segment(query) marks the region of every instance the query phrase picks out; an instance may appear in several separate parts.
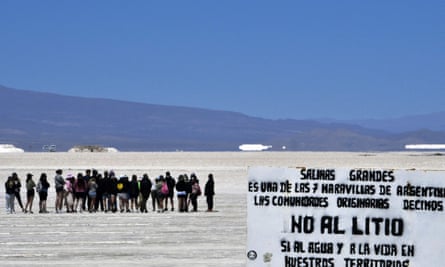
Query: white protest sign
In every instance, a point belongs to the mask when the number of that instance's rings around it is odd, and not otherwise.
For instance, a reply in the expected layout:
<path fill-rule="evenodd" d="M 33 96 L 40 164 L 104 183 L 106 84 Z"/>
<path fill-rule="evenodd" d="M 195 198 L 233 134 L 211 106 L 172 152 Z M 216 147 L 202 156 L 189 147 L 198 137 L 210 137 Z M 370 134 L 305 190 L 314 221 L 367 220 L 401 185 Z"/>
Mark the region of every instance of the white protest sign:
<path fill-rule="evenodd" d="M 344 267 L 445 267 L 445 213 L 444 209 L 445 191 L 445 171 L 435 171 L 345 168 L 287 168 L 253 167 L 249 169 L 247 202 L 248 212 L 248 238 L 246 255 L 248 266 Z"/>

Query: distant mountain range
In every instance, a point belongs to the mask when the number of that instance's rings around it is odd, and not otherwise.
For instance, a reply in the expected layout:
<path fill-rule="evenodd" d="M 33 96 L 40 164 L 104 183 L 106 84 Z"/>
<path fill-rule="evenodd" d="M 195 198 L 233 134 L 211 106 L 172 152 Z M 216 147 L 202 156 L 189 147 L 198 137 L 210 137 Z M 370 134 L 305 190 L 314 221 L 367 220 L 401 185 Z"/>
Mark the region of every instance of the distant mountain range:
<path fill-rule="evenodd" d="M 272 145 L 272 150 L 276 150 L 309 151 L 395 151 L 404 150 L 404 145 L 410 143 L 445 143 L 445 112 L 386 120 L 340 121 L 292 120 L 272 120 L 248 116 L 241 113 L 193 108 L 147 104 L 104 99 L 75 97 L 13 89 L 0 86 L 0 143 L 13 144 L 28 151 L 41 151 L 44 145 L 56 145 L 58 151 L 65 151 L 76 145 L 99 145 L 107 147 L 114 147 L 121 151 L 237 151 L 240 144 L 253 143 Z"/>
<path fill-rule="evenodd" d="M 374 129 L 378 129 L 393 133 L 401 133 L 409 131 L 427 130 L 438 131 L 445 131 L 445 112 L 436 112 L 434 113 L 418 115 L 412 115 L 398 118 L 382 119 L 376 120 L 378 119 L 352 120 L 347 121 L 325 120 L 319 120 L 326 122 L 340 122 L 350 124 L 354 124 L 359 125 L 366 128 Z"/>

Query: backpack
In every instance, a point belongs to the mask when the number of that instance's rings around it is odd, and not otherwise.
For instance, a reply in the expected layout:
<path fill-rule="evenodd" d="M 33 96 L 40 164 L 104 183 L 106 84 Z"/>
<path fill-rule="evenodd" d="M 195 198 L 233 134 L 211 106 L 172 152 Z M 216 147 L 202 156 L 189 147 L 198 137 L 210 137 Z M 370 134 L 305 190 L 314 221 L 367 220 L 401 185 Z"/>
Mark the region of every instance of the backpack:
<path fill-rule="evenodd" d="M 123 189 L 124 187 L 124 184 L 121 182 L 117 183 L 117 189 L 120 193 Z"/>
<path fill-rule="evenodd" d="M 199 197 L 200 195 L 201 197 L 202 193 L 201 189 L 198 183 L 197 185 L 197 193 Z"/>
<path fill-rule="evenodd" d="M 56 189 L 63 189 L 63 188 L 65 184 L 64 178 L 60 175 L 57 175 L 55 179 L 55 185 Z"/>
<path fill-rule="evenodd" d="M 200 196 L 202 194 L 201 189 L 198 183 L 194 183 L 196 184 L 193 184 L 192 189 L 192 194 L 194 194 L 198 196 Z"/>
<path fill-rule="evenodd" d="M 168 195 L 169 191 L 168 186 L 166 182 L 165 181 L 162 185 L 161 189 L 161 193 L 164 195 Z"/>

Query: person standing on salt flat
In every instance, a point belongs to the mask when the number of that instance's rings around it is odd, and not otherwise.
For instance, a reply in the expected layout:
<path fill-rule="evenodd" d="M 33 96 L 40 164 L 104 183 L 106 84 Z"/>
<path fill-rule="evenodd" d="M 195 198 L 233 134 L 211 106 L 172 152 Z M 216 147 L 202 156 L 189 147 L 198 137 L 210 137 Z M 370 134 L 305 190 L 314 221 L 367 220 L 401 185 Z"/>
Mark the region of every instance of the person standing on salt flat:
<path fill-rule="evenodd" d="M 205 185 L 205 194 L 207 202 L 208 207 L 207 212 L 209 212 L 213 211 L 214 202 L 213 198 L 215 194 L 214 189 L 214 181 L 213 174 L 210 173 L 208 176 L 208 180 Z"/>

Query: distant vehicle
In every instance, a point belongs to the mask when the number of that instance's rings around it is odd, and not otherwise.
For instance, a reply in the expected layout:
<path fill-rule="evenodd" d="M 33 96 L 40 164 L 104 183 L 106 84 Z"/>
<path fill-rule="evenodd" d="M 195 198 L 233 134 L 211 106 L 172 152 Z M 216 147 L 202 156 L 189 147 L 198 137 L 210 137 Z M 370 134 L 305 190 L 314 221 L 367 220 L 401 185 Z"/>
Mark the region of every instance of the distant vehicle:
<path fill-rule="evenodd" d="M 267 150 L 271 148 L 272 148 L 272 146 L 260 144 L 243 144 L 239 146 L 239 149 L 242 151 L 262 151 Z"/>
<path fill-rule="evenodd" d="M 44 145 L 42 148 L 43 151 L 48 152 L 56 152 L 57 148 L 56 150 L 56 145 Z"/>

